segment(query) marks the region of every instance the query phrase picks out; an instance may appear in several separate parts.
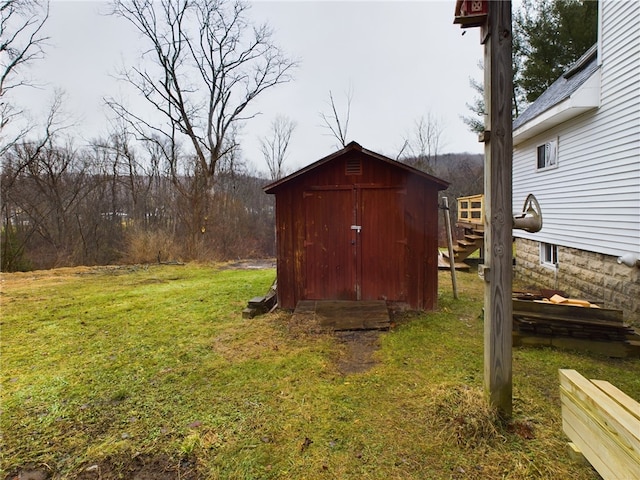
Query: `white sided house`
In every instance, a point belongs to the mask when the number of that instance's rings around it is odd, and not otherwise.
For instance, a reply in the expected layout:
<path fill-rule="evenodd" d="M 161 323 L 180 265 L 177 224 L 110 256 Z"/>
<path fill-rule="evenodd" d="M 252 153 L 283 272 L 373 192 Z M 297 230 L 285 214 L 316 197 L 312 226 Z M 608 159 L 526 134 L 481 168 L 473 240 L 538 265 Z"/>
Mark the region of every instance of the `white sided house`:
<path fill-rule="evenodd" d="M 598 42 L 515 120 L 513 130 L 513 210 L 519 211 L 526 196 L 532 192 L 539 201 L 543 218 L 543 229 L 534 234 L 514 229 L 516 247 L 516 278 L 541 286 L 565 291 L 571 296 L 602 303 L 604 307 L 623 309 L 625 321 L 640 326 L 640 22 L 640 1 L 600 0 Z"/>

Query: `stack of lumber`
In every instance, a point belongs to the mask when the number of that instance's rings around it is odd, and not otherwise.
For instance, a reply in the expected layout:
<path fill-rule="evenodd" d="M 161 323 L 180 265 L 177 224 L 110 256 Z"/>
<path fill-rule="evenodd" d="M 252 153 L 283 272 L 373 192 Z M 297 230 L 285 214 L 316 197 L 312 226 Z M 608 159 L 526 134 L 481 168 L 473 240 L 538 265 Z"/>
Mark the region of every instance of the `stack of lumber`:
<path fill-rule="evenodd" d="M 599 380 L 588 380 L 574 370 L 559 370 L 560 376 L 560 389 L 562 409 L 563 430 L 577 448 L 605 480 L 640 479 L 640 404 L 620 390 L 608 382 Z"/>
<path fill-rule="evenodd" d="M 640 336 L 636 330 L 623 322 L 623 312 L 619 310 L 601 308 L 596 305 L 584 300 L 569 299 L 556 295 L 546 299 L 522 300 L 527 297 L 518 293 L 513 300 L 513 345 L 548 345 L 569 349 L 586 350 L 613 357 L 640 356 Z"/>
<path fill-rule="evenodd" d="M 549 298 L 542 298 L 538 300 L 533 300 L 539 303 L 543 303 L 558 304 L 574 306 L 590 308 L 600 308 L 599 305 L 590 302 L 586 300 L 578 299 L 566 298 L 556 293 Z"/>
<path fill-rule="evenodd" d="M 242 313 L 242 318 L 253 318 L 256 316 L 269 312 L 277 306 L 277 281 L 276 279 L 265 296 L 255 297 L 251 298 Z"/>

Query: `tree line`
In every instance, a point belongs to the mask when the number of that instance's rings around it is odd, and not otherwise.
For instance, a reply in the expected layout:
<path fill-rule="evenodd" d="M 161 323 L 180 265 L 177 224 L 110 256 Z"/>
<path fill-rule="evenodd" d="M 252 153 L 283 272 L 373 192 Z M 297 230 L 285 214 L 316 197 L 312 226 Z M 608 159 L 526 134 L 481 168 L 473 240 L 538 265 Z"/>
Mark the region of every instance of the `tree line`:
<path fill-rule="evenodd" d="M 0 147 L 2 166 L 2 270 L 15 270 L 65 265 L 176 259 L 214 259 L 273 254 L 272 204 L 259 188 L 267 181 L 250 173 L 242 161 L 237 132 L 240 126 L 251 119 L 248 106 L 269 89 L 290 81 L 297 64 L 273 42 L 270 27 L 253 23 L 248 15 L 249 3 L 239 0 L 121 0 L 111 2 L 112 14 L 125 20 L 140 33 L 142 50 L 139 63 L 119 72 L 120 79 L 147 102 L 147 111 L 137 111 L 118 99 L 104 98 L 113 119 L 111 134 L 78 148 L 66 133 L 70 127 L 61 112 L 62 97 L 57 94 L 44 124 L 29 123 L 28 115 L 11 102 L 11 91 L 35 86 L 26 67 L 44 57 L 49 38 L 42 33 L 49 14 L 49 3 L 42 0 L 7 0 L 0 7 L 1 98 Z"/>
<path fill-rule="evenodd" d="M 219 167 L 215 187 L 207 195 L 208 206 L 198 205 L 204 199 L 196 194 L 201 177 L 189 172 L 172 176 L 171 168 L 157 151 L 136 149 L 125 139 L 116 135 L 87 147 L 77 148 L 67 139 L 50 138 L 43 146 L 25 142 L 14 147 L 3 155 L 2 184 L 2 271 L 11 271 L 50 268 L 58 266 L 108 264 L 117 262 L 140 263 L 197 259 L 218 260 L 242 257 L 261 257 L 274 255 L 273 212 L 272 198 L 261 191 L 268 179 L 252 174 L 241 165 L 224 164 Z M 206 211 L 207 215 L 198 218 L 193 211 Z"/>
<path fill-rule="evenodd" d="M 28 115 L 10 101 L 10 92 L 35 85 L 26 67 L 44 56 L 48 38 L 42 33 L 49 14 L 48 2 L 41 0 L 7 0 L 0 5 L 0 131 L 1 269 L 7 271 L 120 262 L 162 262 L 178 260 L 217 260 L 275 255 L 273 199 L 262 192 L 263 185 L 286 174 L 286 151 L 296 123 L 282 115 L 273 122 L 271 134 L 260 143 L 271 177 L 255 173 L 242 161 L 238 128 L 251 120 L 249 105 L 266 91 L 290 81 L 298 64 L 273 43 L 270 27 L 252 23 L 247 15 L 249 5 L 241 0 L 114 0 L 111 13 L 128 21 L 140 34 L 145 47 L 139 63 L 120 73 L 120 78 L 144 99 L 153 113 L 136 111 L 117 99 L 104 99 L 114 118 L 110 133 L 78 148 L 67 132 L 70 127 L 62 113 L 62 96 L 56 95 L 42 125 L 29 124 Z M 450 181 L 450 205 L 455 205 L 455 197 L 482 192 L 482 157 L 478 155 L 440 155 L 443 131 L 439 118 L 430 112 L 417 120 L 395 159 Z M 330 113 L 321 115 L 322 123 L 336 138 L 338 148 L 347 144 L 352 90 L 346 94 L 346 108 L 340 108 L 330 91 Z"/>
<path fill-rule="evenodd" d="M 87 147 L 77 148 L 68 139 L 55 135 L 39 143 L 24 142 L 4 153 L 1 178 L 2 246 L 2 271 L 19 271 L 75 265 L 164 262 L 183 260 L 222 260 L 234 258 L 266 257 L 275 255 L 273 196 L 265 195 L 262 188 L 273 179 L 251 172 L 243 163 L 221 162 L 218 166 L 215 185 L 207 197 L 208 206 L 197 205 L 204 199 L 196 194 L 201 178 L 191 171 L 175 176 L 163 156 L 153 148 L 141 149 L 123 133 L 98 141 Z M 452 182 L 446 193 L 453 206 L 457 197 L 482 192 L 483 155 L 459 154 L 443 154 L 433 161 L 428 169 L 431 173 Z M 408 164 L 424 170 L 424 157 L 410 156 L 401 159 Z M 202 218 L 193 214 L 199 211 L 208 211 Z"/>

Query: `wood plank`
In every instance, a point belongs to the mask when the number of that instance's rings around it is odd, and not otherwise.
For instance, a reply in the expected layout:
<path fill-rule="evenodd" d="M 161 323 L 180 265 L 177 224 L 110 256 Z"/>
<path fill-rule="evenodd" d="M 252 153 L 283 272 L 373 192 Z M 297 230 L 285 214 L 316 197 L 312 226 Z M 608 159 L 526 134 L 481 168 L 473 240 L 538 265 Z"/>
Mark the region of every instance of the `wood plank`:
<path fill-rule="evenodd" d="M 316 316 L 321 326 L 335 331 L 364 330 L 387 330 L 390 326 L 390 320 L 387 307 L 386 302 L 382 301 L 316 301 Z"/>
<path fill-rule="evenodd" d="M 242 318 L 247 319 L 251 319 L 255 317 L 255 316 L 259 314 L 259 310 L 260 309 L 247 307 L 248 308 L 243 309 L 242 314 Z"/>
<path fill-rule="evenodd" d="M 609 322 L 596 322 L 598 321 L 582 322 L 579 320 L 568 320 L 564 319 L 550 318 L 540 315 L 520 315 L 517 311 L 514 318 L 520 326 L 546 326 L 550 328 L 562 327 L 574 330 L 581 330 L 597 332 L 607 332 L 621 337 L 621 339 L 640 339 L 640 336 L 636 336 L 632 330 L 627 326 L 620 324 L 613 324 Z"/>
<path fill-rule="evenodd" d="M 466 240 L 457 240 L 458 245 L 462 247 L 464 248 L 462 249 L 469 249 L 466 247 L 474 247 L 474 250 L 478 248 L 478 246 L 475 242 Z"/>
<path fill-rule="evenodd" d="M 475 219 L 460 219 L 455 223 L 456 227 L 460 228 L 464 228 L 472 230 L 478 233 L 482 233 L 484 230 L 483 220 L 481 218 Z"/>
<path fill-rule="evenodd" d="M 640 403 L 635 400 L 609 382 L 601 380 L 593 380 L 592 378 L 591 382 L 628 411 L 640 422 Z"/>
<path fill-rule="evenodd" d="M 602 416 L 603 420 L 609 428 L 616 432 L 620 441 L 634 452 L 640 463 L 640 430 L 636 417 L 629 412 L 591 382 L 574 370 L 566 370 L 561 370 L 561 386 L 581 400 L 587 406 L 597 410 Z"/>
<path fill-rule="evenodd" d="M 375 330 L 388 330 L 390 326 L 390 319 L 386 302 L 382 301 L 339 301 L 323 300 L 309 301 L 299 301 L 293 314 L 297 322 L 316 322 L 323 330 L 338 331 Z"/>
<path fill-rule="evenodd" d="M 586 308 L 573 305 L 542 303 L 533 301 L 513 299 L 513 310 L 515 314 L 523 316 L 530 316 L 538 318 L 547 318 L 571 321 L 588 322 L 594 322 L 605 325 L 605 324 L 618 325 L 623 323 L 623 312 L 620 310 L 596 308 Z"/>
<path fill-rule="evenodd" d="M 457 281 L 456 277 L 455 266 L 455 257 L 453 249 L 452 232 L 450 217 L 450 211 L 449 206 L 448 199 L 445 195 L 442 200 L 443 204 L 443 215 L 445 223 L 447 236 L 448 259 L 453 259 L 453 261 L 449 262 L 452 284 L 453 293 L 454 299 L 458 299 Z"/>
<path fill-rule="evenodd" d="M 607 434 L 600 428 L 600 424 L 573 402 L 565 395 L 561 394 L 563 429 L 565 433 L 578 447 L 584 456 L 605 480 L 627 480 L 631 478 L 640 478 L 632 474 L 628 459 L 611 453 L 616 450 L 617 446 Z"/>
<path fill-rule="evenodd" d="M 563 429 L 569 437 L 583 452 L 586 457 L 604 478 L 619 479 L 640 478 L 640 423 L 637 418 L 595 385 L 574 370 L 560 370 L 560 376 Z"/>
<path fill-rule="evenodd" d="M 450 269 L 450 266 L 449 259 L 443 256 L 444 255 L 439 255 L 438 258 L 438 269 Z M 463 262 L 454 262 L 455 268 L 455 269 L 460 270 L 469 270 L 470 266 L 467 264 Z"/>

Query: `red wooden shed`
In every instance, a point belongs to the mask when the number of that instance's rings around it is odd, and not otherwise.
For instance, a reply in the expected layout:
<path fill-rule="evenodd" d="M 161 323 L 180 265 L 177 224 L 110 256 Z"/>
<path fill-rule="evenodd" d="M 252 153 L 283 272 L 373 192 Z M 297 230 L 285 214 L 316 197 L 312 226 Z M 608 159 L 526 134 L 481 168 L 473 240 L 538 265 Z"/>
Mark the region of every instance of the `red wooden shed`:
<path fill-rule="evenodd" d="M 364 148 L 353 141 L 342 149 L 264 188 L 265 193 L 276 195 L 276 222 L 278 301 L 281 308 L 294 309 L 299 300 L 383 300 L 406 303 L 410 308 L 429 310 L 435 308 L 437 292 L 438 191 L 448 188 L 447 182 Z"/>

